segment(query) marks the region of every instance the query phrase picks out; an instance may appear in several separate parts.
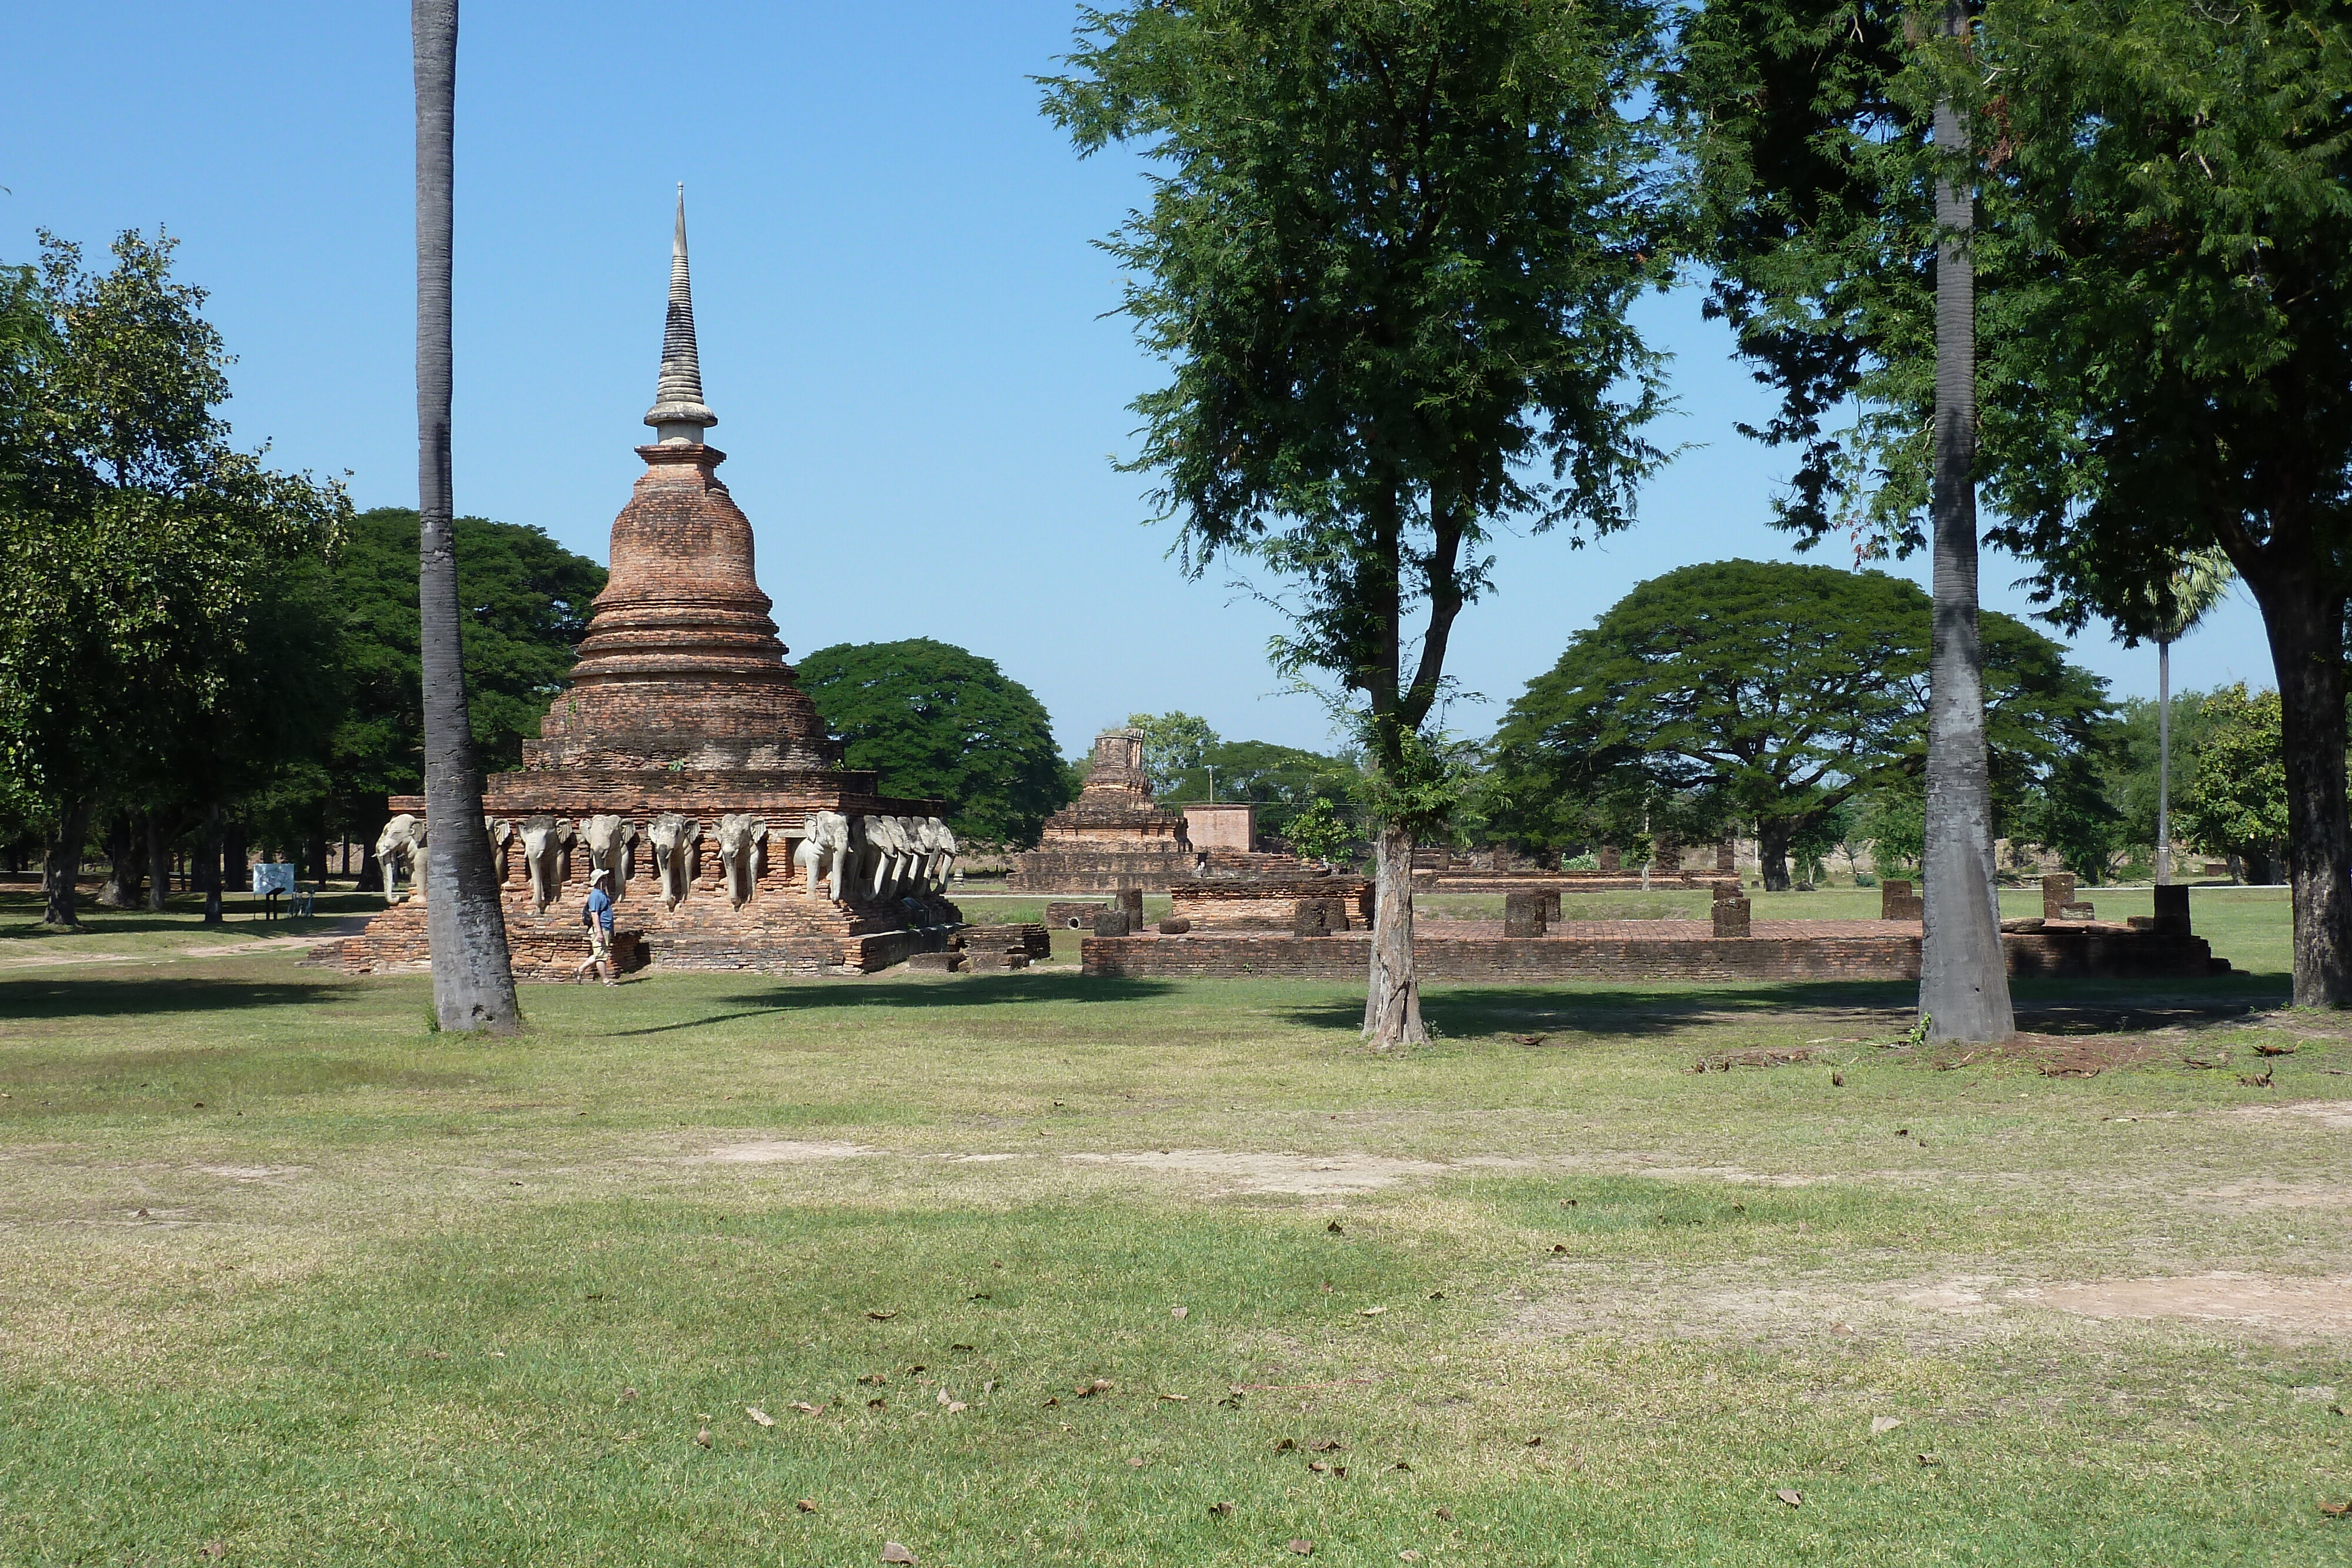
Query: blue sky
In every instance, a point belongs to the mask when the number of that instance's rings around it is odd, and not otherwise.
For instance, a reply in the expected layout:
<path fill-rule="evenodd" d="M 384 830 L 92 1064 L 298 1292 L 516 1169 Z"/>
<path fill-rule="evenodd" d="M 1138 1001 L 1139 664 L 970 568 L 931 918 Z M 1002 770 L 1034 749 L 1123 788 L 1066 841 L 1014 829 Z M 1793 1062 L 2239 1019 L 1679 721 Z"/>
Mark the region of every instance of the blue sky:
<path fill-rule="evenodd" d="M 1226 737 L 1328 745 L 1322 706 L 1280 688 L 1264 656 L 1277 619 L 1218 572 L 1188 583 L 1167 555 L 1171 529 L 1146 526 L 1145 481 L 1109 466 L 1133 442 L 1129 401 L 1160 377 L 1118 317 L 1118 273 L 1094 246 L 1142 195 L 1139 164 L 1113 155 L 1081 162 L 1037 110 L 1034 83 L 1069 40 L 1067 0 L 660 5 L 469 2 L 462 16 L 457 159 L 456 486 L 459 510 L 535 526 L 598 559 L 635 476 L 660 343 L 673 186 L 687 181 L 705 386 L 730 488 L 757 528 L 761 578 L 792 647 L 929 635 L 991 656 L 1045 701 L 1066 751 L 1133 710 L 1200 712 Z M 30 259 L 45 226 L 101 253 L 118 229 L 167 225 L 237 361 L 228 413 L 243 443 L 268 442 L 279 465 L 349 476 L 358 505 L 414 505 L 412 138 L 407 7 L 396 2 L 221 6 L 83 2 L 17 12 L 8 28 L 15 70 L 0 114 L 0 260 Z M 1643 307 L 1682 407 L 1660 436 L 1690 450 L 1646 489 L 1637 529 L 1579 550 L 1557 535 L 1501 540 L 1498 594 L 1465 613 L 1450 660 L 1466 693 L 1454 726 L 1481 734 L 1577 630 L 1643 579 L 1700 559 L 1790 555 L 1767 518 L 1786 461 L 1735 433 L 1762 400 L 1686 294 Z M 2242 592 L 2175 652 L 2176 685 L 2273 679 L 2259 620 Z M 2122 695 L 2153 695 L 2155 656 L 2088 632 L 2076 652 Z M 1986 602 L 2022 613 L 2016 562 L 1986 557 Z"/>

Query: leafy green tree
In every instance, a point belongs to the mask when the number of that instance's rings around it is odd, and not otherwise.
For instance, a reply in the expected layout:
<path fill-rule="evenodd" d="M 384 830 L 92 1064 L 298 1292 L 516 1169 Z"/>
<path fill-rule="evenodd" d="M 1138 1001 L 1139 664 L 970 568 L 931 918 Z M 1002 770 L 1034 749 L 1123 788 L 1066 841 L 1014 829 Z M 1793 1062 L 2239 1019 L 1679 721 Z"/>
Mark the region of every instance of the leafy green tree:
<path fill-rule="evenodd" d="M 1514 703 L 1496 736 L 1496 792 L 1512 804 L 1497 823 L 1522 841 L 1555 845 L 1578 841 L 1597 823 L 1620 841 L 1644 824 L 1697 839 L 1734 821 L 1756 823 L 1766 887 L 1788 888 L 1792 848 L 1815 863 L 1838 839 L 1826 831 L 1829 817 L 1854 798 L 1925 773 L 1933 620 L 1931 600 L 1911 582 L 1883 574 L 1806 565 L 1734 560 L 1687 567 L 1641 584 L 1572 641 L 1558 664 Z M 2010 617 L 1986 613 L 1981 627 L 1995 810 L 2012 819 L 2066 787 L 2077 758 L 2095 758 L 2106 717 L 2102 682 L 2065 662 L 2058 645 Z"/>
<path fill-rule="evenodd" d="M 1291 815 L 1283 835 L 1297 854 L 1307 861 L 1328 865 L 1345 862 L 1360 839 L 1359 831 L 1328 799 L 1316 798 Z"/>
<path fill-rule="evenodd" d="M 5 363 L 6 477 L 0 497 L 0 740 L 14 796 L 47 829 L 45 920 L 75 925 L 74 879 L 93 813 L 107 805 L 221 804 L 205 792 L 269 769 L 289 739 L 253 706 L 285 699 L 310 673 L 280 654 L 271 617 L 284 584 L 300 580 L 333 545 L 350 514 L 340 486 L 267 470 L 256 455 L 236 451 L 215 408 L 227 397 L 224 345 L 203 316 L 204 290 L 172 278 L 172 241 L 128 232 L 115 240 L 110 271 L 85 271 L 78 246 L 46 235 L 37 282 L 16 273 Z"/>
<path fill-rule="evenodd" d="M 809 654 L 799 664 L 800 680 L 833 736 L 845 742 L 845 765 L 880 773 L 885 789 L 899 795 L 940 799 L 952 809 L 946 821 L 961 839 L 1020 847 L 1034 845 L 1045 819 L 1073 797 L 1045 709 L 1026 687 L 1006 676 L 993 661 L 930 639 L 916 639 L 885 643 L 837 644 Z"/>
<path fill-rule="evenodd" d="M 1160 715 L 1130 714 L 1126 725 L 1142 733 L 1144 767 L 1154 796 L 1166 796 L 1182 788 L 1187 778 L 1202 770 L 1206 754 L 1222 743 L 1205 719 L 1178 711 Z"/>
<path fill-rule="evenodd" d="M 422 673 L 416 565 L 419 538 L 417 513 L 407 508 L 377 508 L 357 515 L 335 562 L 333 591 L 341 608 L 336 664 L 344 690 L 340 720 L 334 724 L 326 787 L 333 826 L 363 840 L 382 825 L 382 796 L 417 792 L 423 782 Z M 536 528 L 462 517 L 454 520 L 468 713 L 475 752 L 490 772 L 520 767 L 521 740 L 537 735 L 541 718 L 563 685 L 606 576 L 604 568 L 562 547 Z"/>
<path fill-rule="evenodd" d="M 1136 402 L 1146 429 L 1133 469 L 1158 473 L 1162 514 L 1181 520 L 1180 559 L 1196 575 L 1226 554 L 1276 576 L 1294 631 L 1276 643 L 1278 667 L 1335 683 L 1368 754 L 1379 886 L 1364 1026 L 1377 1048 L 1424 1039 L 1412 959 L 1412 849 L 1452 815 L 1454 775 L 1423 731 L 1447 689 L 1446 653 L 1458 613 L 1490 586 L 1489 529 L 1501 518 L 1608 531 L 1630 521 L 1633 486 L 1660 458 L 1639 433 L 1658 408 L 1656 362 L 1628 319 L 1633 300 L 1664 277 L 1659 141 L 1641 109 L 1658 28 L 1652 0 L 1141 0 L 1110 10 L 1085 9 L 1066 75 L 1045 82 L 1045 110 L 1085 153 L 1132 142 L 1154 162 L 1151 200 L 1108 245 L 1133 275 L 1124 307 L 1174 380 Z"/>
<path fill-rule="evenodd" d="M 2198 752 L 2197 772 L 2182 790 L 2183 830 L 2188 841 L 2204 852 L 2227 856 L 2244 882 L 2273 883 L 2291 832 L 2291 805 L 2285 770 L 2282 702 L 2278 692 L 2266 690 L 2251 695 L 2242 682 L 2207 694 L 2202 707 L 2208 729 Z"/>
<path fill-rule="evenodd" d="M 1356 759 L 1261 741 L 1222 743 L 1204 755 L 1204 768 L 1214 767 L 1217 800 L 1256 803 L 1258 826 L 1264 831 L 1286 839 L 1298 814 L 1318 800 L 1349 816 L 1360 793 L 1361 772 Z"/>

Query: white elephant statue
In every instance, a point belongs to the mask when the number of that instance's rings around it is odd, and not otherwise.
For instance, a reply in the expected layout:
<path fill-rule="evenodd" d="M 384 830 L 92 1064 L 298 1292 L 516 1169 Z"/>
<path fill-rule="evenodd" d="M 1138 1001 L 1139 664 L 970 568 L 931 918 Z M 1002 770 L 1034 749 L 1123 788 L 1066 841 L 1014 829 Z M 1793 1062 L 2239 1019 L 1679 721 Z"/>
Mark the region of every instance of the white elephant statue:
<path fill-rule="evenodd" d="M 424 862 L 427 836 L 426 825 L 421 819 L 404 812 L 393 817 L 381 832 L 374 847 L 383 879 L 383 887 L 388 903 L 403 901 L 394 895 L 395 886 L 404 874 L 407 881 L 406 896 L 423 897 L 425 887 Z"/>
<path fill-rule="evenodd" d="M 694 874 L 696 852 L 701 834 L 698 821 L 674 812 L 665 812 L 652 820 L 647 831 L 665 907 L 674 910 L 688 896 Z"/>
<path fill-rule="evenodd" d="M 639 837 L 639 831 L 621 816 L 606 814 L 589 817 L 581 823 L 581 840 L 584 842 L 590 857 L 592 880 L 595 870 L 610 872 L 612 879 L 610 895 L 617 904 L 625 895 L 630 873 L 633 869 L 633 849 Z"/>
<path fill-rule="evenodd" d="M 862 863 L 866 872 L 869 896 L 877 902 L 894 895 L 912 848 L 907 839 L 903 819 L 888 816 L 877 816 L 865 819 L 866 852 Z"/>
<path fill-rule="evenodd" d="M 577 837 L 571 824 L 543 814 L 528 820 L 520 828 L 525 868 L 536 906 L 541 914 L 558 898 L 566 876 L 566 853 Z"/>
<path fill-rule="evenodd" d="M 732 813 L 721 816 L 717 823 L 720 859 L 730 904 L 738 910 L 753 898 L 758 882 L 766 870 L 767 825 L 764 821 L 745 813 Z"/>
<path fill-rule="evenodd" d="M 829 878 L 829 895 L 837 902 L 844 896 L 845 878 L 857 856 L 863 840 L 852 820 L 840 813 L 823 810 L 810 814 L 805 821 L 803 840 L 794 853 L 794 864 L 804 873 L 806 894 L 814 898 L 820 875 Z"/>
<path fill-rule="evenodd" d="M 953 863 L 961 846 L 952 832 L 940 819 L 934 817 L 925 821 L 926 841 L 929 852 L 924 873 L 926 882 L 933 892 L 944 892 L 948 884 Z"/>

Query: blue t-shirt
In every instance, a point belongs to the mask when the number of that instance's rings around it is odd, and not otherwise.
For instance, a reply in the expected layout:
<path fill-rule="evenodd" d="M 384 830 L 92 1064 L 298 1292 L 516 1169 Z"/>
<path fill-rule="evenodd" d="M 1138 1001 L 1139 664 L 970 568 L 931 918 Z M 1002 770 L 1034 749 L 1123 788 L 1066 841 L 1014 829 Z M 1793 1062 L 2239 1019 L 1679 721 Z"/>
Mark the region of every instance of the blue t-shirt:
<path fill-rule="evenodd" d="M 614 928 L 613 901 L 600 886 L 591 891 L 586 903 L 586 912 L 599 923 L 605 933 L 610 934 Z"/>

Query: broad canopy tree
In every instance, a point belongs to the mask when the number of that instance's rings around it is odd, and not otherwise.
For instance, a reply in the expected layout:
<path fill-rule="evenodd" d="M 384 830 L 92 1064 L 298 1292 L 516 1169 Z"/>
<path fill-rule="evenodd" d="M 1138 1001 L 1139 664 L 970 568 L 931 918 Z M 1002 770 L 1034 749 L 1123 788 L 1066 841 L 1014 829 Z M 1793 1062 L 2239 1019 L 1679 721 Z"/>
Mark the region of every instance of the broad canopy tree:
<path fill-rule="evenodd" d="M 114 241 L 110 270 L 86 271 L 78 246 L 47 235 L 38 273 L 16 272 L 6 292 L 11 326 L 0 359 L 0 738 L 16 807 L 46 825 L 46 921 L 74 925 L 74 882 L 93 811 L 133 807 L 178 818 L 257 787 L 324 727 L 319 666 L 286 641 L 315 631 L 320 565 L 346 526 L 350 509 L 339 486 L 272 471 L 232 444 L 216 408 L 228 396 L 223 342 L 202 315 L 205 291 L 172 277 L 173 241 L 128 232 Z"/>
<path fill-rule="evenodd" d="M 1132 275 L 1123 307 L 1174 379 L 1134 403 L 1145 424 L 1132 468 L 1159 475 L 1161 514 L 1179 520 L 1181 563 L 1196 576 L 1223 556 L 1267 571 L 1294 631 L 1274 648 L 1278 667 L 1336 685 L 1370 763 L 1378 887 L 1364 1030 L 1379 1048 L 1424 1039 L 1412 956 L 1411 855 L 1453 810 L 1453 785 L 1423 731 L 1448 689 L 1445 658 L 1457 615 L 1490 586 L 1489 529 L 1507 517 L 1534 531 L 1563 524 L 1604 533 L 1631 520 L 1633 486 L 1659 459 L 1640 431 L 1657 408 L 1656 362 L 1627 319 L 1633 298 L 1664 277 L 1660 142 L 1641 110 L 1659 25 L 1649 0 L 1141 0 L 1117 9 L 1084 11 L 1066 74 L 1045 82 L 1045 109 L 1085 153 L 1131 142 L 1153 162 L 1150 200 L 1108 245 Z"/>
<path fill-rule="evenodd" d="M 1024 848 L 1035 844 L 1045 820 L 1071 798 L 1046 711 L 1027 687 L 1005 675 L 993 661 L 931 639 L 913 639 L 893 643 L 833 645 L 803 657 L 798 666 L 800 680 L 833 737 L 845 742 L 847 767 L 877 770 L 887 791 L 898 795 L 942 799 L 954 807 L 947 823 L 961 839 Z"/>
<path fill-rule="evenodd" d="M 1767 888 L 1790 886 L 1789 853 L 1842 806 L 1879 790 L 1916 791 L 1925 767 L 1932 604 L 1916 584 L 1882 573 L 1801 564 L 1732 560 L 1684 568 L 1643 583 L 1573 639 L 1558 664 L 1514 703 L 1496 739 L 1496 826 L 1527 842 L 1557 845 L 1598 821 L 1626 836 L 1643 823 L 1696 836 L 1755 823 Z M 2095 794 L 2095 765 L 2109 720 L 2101 680 L 2066 663 L 2059 645 L 2011 618 L 1988 612 L 1981 622 L 1996 811 L 2016 821 L 2038 820 L 2083 775 Z"/>

